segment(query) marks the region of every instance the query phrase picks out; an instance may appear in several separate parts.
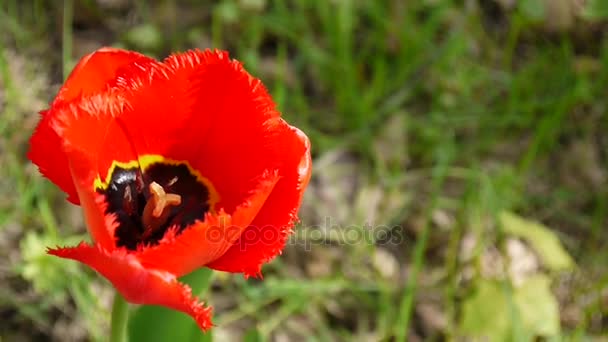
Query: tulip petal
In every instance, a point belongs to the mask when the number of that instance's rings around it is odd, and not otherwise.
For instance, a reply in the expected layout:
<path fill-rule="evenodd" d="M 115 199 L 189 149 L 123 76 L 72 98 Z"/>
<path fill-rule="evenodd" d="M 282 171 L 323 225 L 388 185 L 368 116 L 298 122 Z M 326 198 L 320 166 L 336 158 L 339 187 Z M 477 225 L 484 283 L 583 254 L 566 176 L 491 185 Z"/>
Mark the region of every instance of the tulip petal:
<path fill-rule="evenodd" d="M 192 92 L 197 100 L 194 113 L 190 117 L 191 126 L 200 128 L 200 137 L 190 148 L 193 167 L 203 173 L 214 185 L 220 196 L 219 206 L 230 212 L 242 202 L 255 179 L 267 169 L 278 169 L 283 158 L 278 152 L 282 143 L 278 123 L 280 119 L 274 103 L 262 83 L 257 79 L 248 74 L 239 62 L 228 59 L 228 55 L 215 55 L 204 58 L 205 64 L 192 71 Z M 202 120 L 211 113 L 213 120 Z"/>
<path fill-rule="evenodd" d="M 297 129 L 289 127 L 293 134 L 293 139 L 285 139 L 284 155 L 289 157 L 284 168 L 279 170 L 281 178 L 251 224 L 242 234 L 239 240 L 223 255 L 218 259 L 210 263 L 208 267 L 218 270 L 230 272 L 241 272 L 248 276 L 259 276 L 262 264 L 269 261 L 281 252 L 293 225 L 297 218 L 296 212 L 300 205 L 303 194 L 311 175 L 310 142 L 304 133 Z"/>
<path fill-rule="evenodd" d="M 106 47 L 99 49 L 92 53 L 82 58 L 70 74 L 54 100 L 53 105 L 62 102 L 68 102 L 82 96 L 88 96 L 102 91 L 107 89 L 109 83 L 114 80 L 121 69 L 134 64 L 139 64 L 151 62 L 155 62 L 153 59 L 136 52 Z"/>
<path fill-rule="evenodd" d="M 270 96 L 260 81 L 247 73 L 239 62 L 230 59 L 226 51 L 199 51 L 195 50 L 171 56 L 146 72 L 131 65 L 132 72 L 127 72 L 119 84 L 126 99 L 134 110 L 123 113 L 120 119 L 138 154 L 142 155 L 149 154 L 160 155 L 173 160 L 185 160 L 202 175 L 211 181 L 220 195 L 220 203 L 216 206 L 231 212 L 247 197 L 247 193 L 264 170 L 277 168 L 283 158 L 280 154 L 284 128 Z"/>
<path fill-rule="evenodd" d="M 37 165 L 40 173 L 49 179 L 68 195 L 67 200 L 74 204 L 79 204 L 77 192 L 69 170 L 67 158 L 61 147 L 62 143 L 60 138 L 52 128 L 50 124 L 53 115 L 48 112 L 51 110 L 41 111 L 41 119 L 30 140 L 30 147 L 27 156 L 33 163 Z"/>
<path fill-rule="evenodd" d="M 48 253 L 59 257 L 71 259 L 81 262 L 94 269 L 110 281 L 126 300 L 131 303 L 137 304 L 160 305 L 183 312 L 194 318 L 199 327 L 203 330 L 208 330 L 211 326 L 211 308 L 205 307 L 191 292 L 189 286 L 179 282 L 174 274 L 165 271 L 146 268 L 142 266 L 135 256 L 121 249 L 110 252 L 105 250 L 100 245 L 94 246 L 82 243 L 76 247 L 49 249 Z"/>
<path fill-rule="evenodd" d="M 201 132 L 187 119 L 192 113 L 192 109 L 195 105 L 195 99 L 189 90 L 187 78 L 182 72 L 170 70 L 158 62 L 156 65 L 148 65 L 149 70 L 133 66 L 124 70 L 123 75 L 119 77 L 117 85 L 133 110 L 123 112 L 120 116 L 120 122 L 138 155 L 144 155 L 149 154 L 160 155 L 173 160 L 190 160 L 192 157 L 190 145 L 200 138 Z"/>
<path fill-rule="evenodd" d="M 176 236 L 172 230 L 168 232 L 158 245 L 143 248 L 137 255 L 138 260 L 146 267 L 165 270 L 179 276 L 186 274 L 211 262 L 224 254 L 250 225 L 264 204 L 279 180 L 277 172 L 267 172 L 259 181 L 257 188 L 250 192 L 250 196 L 230 215 L 222 211 L 217 214 L 207 214 L 204 221 L 199 221 Z"/>
<path fill-rule="evenodd" d="M 70 75 L 56 97 L 50 109 L 41 112 L 41 119 L 30 141 L 30 149 L 27 157 L 38 166 L 41 173 L 55 183 L 68 195 L 68 199 L 71 203 L 79 204 L 76 188 L 72 180 L 68 164 L 68 160 L 61 147 L 62 140 L 52 127 L 52 123 L 56 114 L 71 101 L 80 97 L 95 94 L 107 89 L 109 81 L 116 77 L 120 69 L 135 63 L 146 63 L 154 60 L 138 53 L 110 48 L 102 48 L 82 58 Z"/>
<path fill-rule="evenodd" d="M 103 48 L 83 58 L 70 75 L 48 110 L 41 113 L 42 119 L 31 139 L 30 158 L 47 177 L 67 193 L 70 202 L 82 205 L 94 244 L 82 243 L 76 247 L 50 249 L 49 254 L 85 263 L 108 279 L 129 302 L 165 306 L 191 315 L 203 331 L 211 328 L 211 309 L 203 306 L 177 278 L 203 266 L 253 276 L 260 275 L 261 265 L 280 253 L 297 218 L 297 211 L 311 173 L 310 142 L 302 132 L 283 121 L 265 87 L 224 51 L 190 51 L 173 55 L 160 63 L 139 53 L 109 48 Z M 166 162 L 175 164 L 190 174 L 174 173 L 172 168 L 161 168 L 161 176 L 151 170 Z M 157 181 L 173 189 L 170 195 L 153 191 Z M 117 239 L 125 231 L 133 236 L 127 245 Z M 186 191 L 177 186 L 191 178 Z M 115 165 L 119 173 L 107 174 Z M 171 196 L 171 203 L 161 201 Z"/>
<path fill-rule="evenodd" d="M 113 216 L 109 216 L 104 214 L 107 208 L 107 204 L 103 196 L 95 192 L 90 190 L 85 186 L 80 184 L 77 188 L 86 222 L 87 229 L 93 240 L 102 247 L 107 250 L 111 251 L 116 248 L 114 233 L 115 225 Z"/>
<path fill-rule="evenodd" d="M 106 204 L 101 196 L 95 192 L 94 181 L 98 178 L 104 179 L 111 164 L 115 160 L 132 160 L 137 158 L 130 145 L 128 138 L 114 117 L 123 111 L 127 104 L 117 95 L 109 93 L 80 99 L 62 109 L 55 115 L 53 124 L 54 128 L 62 137 L 62 150 L 69 161 L 67 165 L 85 215 L 88 229 L 94 240 L 108 250 L 112 250 L 115 246 L 113 232 L 105 217 Z"/>
<path fill-rule="evenodd" d="M 94 177 L 100 177 L 105 180 L 108 170 L 115 161 L 126 161 L 137 160 L 137 152 L 133 149 L 131 141 L 118 117 L 124 112 L 129 110 L 130 105 L 119 92 L 108 92 L 103 94 L 82 98 L 59 111 L 55 116 L 51 125 L 62 138 L 64 152 L 76 150 L 86 157 L 89 162 L 85 169 L 91 172 Z M 67 155 L 69 161 L 71 157 Z"/>

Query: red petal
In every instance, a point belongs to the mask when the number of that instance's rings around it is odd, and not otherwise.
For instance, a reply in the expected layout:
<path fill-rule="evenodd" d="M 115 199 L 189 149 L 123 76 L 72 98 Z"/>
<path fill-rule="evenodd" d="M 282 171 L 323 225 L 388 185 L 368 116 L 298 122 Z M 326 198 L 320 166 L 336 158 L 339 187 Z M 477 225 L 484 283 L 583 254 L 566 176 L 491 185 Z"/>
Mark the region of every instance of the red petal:
<path fill-rule="evenodd" d="M 220 196 L 220 202 L 216 207 L 231 212 L 246 198 L 250 189 L 255 186 L 255 181 L 264 171 L 278 168 L 282 157 L 277 155 L 283 150 L 280 136 L 282 127 L 272 101 L 260 81 L 250 76 L 238 61 L 230 60 L 226 51 L 190 51 L 169 57 L 163 63 L 146 72 L 134 71 L 120 83 L 124 86 L 125 95 L 134 110 L 121 116 L 121 120 L 126 128 L 138 154 L 157 154 L 173 160 L 185 160 L 213 183 Z"/>
<path fill-rule="evenodd" d="M 192 72 L 192 93 L 196 95 L 195 111 L 191 119 L 191 126 L 197 127 L 201 138 L 188 149 L 195 158 L 192 162 L 194 168 L 198 170 L 210 180 L 220 195 L 218 206 L 230 212 L 244 200 L 255 181 L 265 170 L 279 169 L 283 157 L 278 155 L 282 144 L 278 130 L 279 115 L 272 100 L 261 82 L 247 73 L 239 62 L 229 60 L 227 55 L 206 56 L 205 64 Z"/>
<path fill-rule="evenodd" d="M 109 83 L 115 79 L 120 69 L 136 63 L 142 63 L 155 62 L 154 60 L 136 52 L 106 47 L 98 50 L 82 58 L 70 74 L 55 99 L 53 105 L 62 102 L 69 102 L 81 96 L 86 96 L 101 92 L 107 89 Z"/>
<path fill-rule="evenodd" d="M 27 156 L 33 163 L 37 165 L 41 174 L 49 179 L 68 195 L 68 201 L 74 204 L 79 204 L 79 200 L 76 191 L 68 166 L 68 161 L 62 149 L 60 139 L 50 125 L 52 115 L 45 111 L 41 111 L 41 119 L 30 140 L 30 148 Z"/>
<path fill-rule="evenodd" d="M 282 169 L 285 157 L 285 140 L 294 135 L 293 131 L 281 120 L 272 100 L 261 82 L 247 73 L 238 61 L 230 60 L 226 51 L 191 51 L 169 57 L 163 63 L 144 68 L 136 65 L 125 68 L 117 84 L 133 110 L 126 111 L 120 115 L 121 126 L 130 140 L 137 155 L 152 154 L 161 155 L 169 159 L 187 161 L 214 185 L 221 198 L 215 209 L 223 208 L 228 214 L 247 198 L 249 190 L 255 186 L 256 179 L 267 170 Z"/>
<path fill-rule="evenodd" d="M 204 307 L 197 298 L 192 296 L 191 290 L 187 285 L 180 283 L 174 275 L 166 271 L 150 269 L 142 266 L 133 254 L 128 254 L 124 250 L 106 251 L 99 246 L 93 246 L 81 243 L 78 247 L 51 249 L 47 253 L 60 257 L 79 261 L 94 269 L 110 281 L 114 286 L 125 298 L 128 302 L 137 304 L 160 305 L 183 312 L 193 317 L 202 330 L 208 330 L 211 326 L 211 308 Z"/>
<path fill-rule="evenodd" d="M 82 58 L 70 75 L 52 104 L 51 109 L 41 112 L 41 119 L 30 141 L 30 149 L 28 153 L 28 158 L 39 167 L 41 173 L 67 193 L 69 201 L 75 204 L 79 204 L 76 190 L 68 166 L 68 161 L 62 149 L 60 136 L 53 130 L 52 123 L 56 113 L 69 102 L 81 96 L 87 96 L 107 89 L 107 84 L 115 78 L 120 69 L 135 63 L 145 63 L 153 60 L 138 53 L 109 48 L 103 48 Z"/>
<path fill-rule="evenodd" d="M 102 180 L 106 179 L 108 170 L 114 161 L 121 161 L 126 162 L 137 159 L 137 155 L 127 134 L 122 123 L 117 118 L 130 109 L 129 105 L 118 91 L 110 91 L 106 93 L 80 99 L 61 109 L 55 114 L 51 125 L 62 138 L 63 148 L 68 160 L 72 159 L 68 152 L 77 151 L 90 162 L 81 170 L 90 172 L 93 178 L 99 176 Z"/>
<path fill-rule="evenodd" d="M 187 76 L 179 70 L 172 70 L 161 64 L 154 64 L 142 69 L 136 66 L 126 69 L 117 84 L 133 110 L 122 113 L 120 120 L 125 131 L 138 155 L 153 154 L 180 161 L 188 161 L 193 158 L 191 146 L 199 140 L 201 132 L 189 120 L 196 101 L 188 87 Z"/>
<path fill-rule="evenodd" d="M 110 251 L 114 250 L 116 247 L 114 232 L 116 225 L 114 217 L 105 215 L 107 204 L 104 197 L 92 190 L 88 190 L 82 186 L 77 186 L 78 192 L 86 222 L 86 226 L 89 233 L 94 241 L 103 248 Z"/>
<path fill-rule="evenodd" d="M 113 228 L 108 224 L 105 215 L 105 204 L 102 197 L 96 193 L 94 186 L 95 179 L 99 177 L 104 180 L 108 170 L 113 160 L 132 160 L 136 158 L 128 139 L 120 126 L 113 116 L 121 113 L 126 105 L 120 97 L 110 93 L 85 98 L 66 106 L 54 116 L 54 128 L 63 138 L 63 151 L 68 160 L 67 166 L 72 178 L 85 214 L 88 229 L 94 240 L 108 250 L 115 249 L 115 240 L 113 234 Z"/>
<path fill-rule="evenodd" d="M 213 269 L 231 272 L 243 272 L 247 276 L 254 276 L 260 273 L 261 265 L 275 257 L 283 248 L 294 223 L 297 219 L 296 212 L 300 205 L 304 190 L 310 178 L 311 172 L 310 141 L 299 129 L 289 127 L 292 136 L 283 140 L 283 156 L 287 159 L 283 168 L 279 170 L 281 178 L 250 226 L 243 232 L 241 237 L 223 256 L 207 265 Z"/>
<path fill-rule="evenodd" d="M 136 256 L 145 267 L 165 270 L 179 276 L 186 274 L 209 263 L 224 254 L 234 243 L 257 215 L 279 180 L 277 173 L 269 173 L 265 174 L 259 182 L 258 187 L 252 191 L 248 199 L 237 208 L 231 216 L 222 211 L 217 215 L 208 214 L 203 222 L 196 223 L 177 236 L 169 232 L 159 244 L 155 246 L 145 248 Z"/>

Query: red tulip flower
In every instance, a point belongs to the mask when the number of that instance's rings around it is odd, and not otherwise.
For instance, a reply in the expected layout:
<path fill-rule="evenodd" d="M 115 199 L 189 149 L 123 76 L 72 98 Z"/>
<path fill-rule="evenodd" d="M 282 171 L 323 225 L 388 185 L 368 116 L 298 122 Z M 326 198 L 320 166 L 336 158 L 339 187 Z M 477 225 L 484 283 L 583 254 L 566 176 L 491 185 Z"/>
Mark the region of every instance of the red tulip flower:
<path fill-rule="evenodd" d="M 66 193 L 70 202 L 82 206 L 92 243 L 82 242 L 79 246 L 49 249 L 49 254 L 82 262 L 106 277 L 130 303 L 165 306 L 191 315 L 203 331 L 211 326 L 211 309 L 204 306 L 178 278 L 201 267 L 253 276 L 260 275 L 261 266 L 280 253 L 297 218 L 297 212 L 311 172 L 310 145 L 307 137 L 282 119 L 261 81 L 249 75 L 238 61 L 233 60 L 223 51 L 193 51 L 172 55 L 161 63 L 138 53 L 110 48 L 103 48 L 83 58 L 75 68 L 48 109 L 42 112 L 41 120 L 31 140 L 30 158 L 46 176 Z"/>

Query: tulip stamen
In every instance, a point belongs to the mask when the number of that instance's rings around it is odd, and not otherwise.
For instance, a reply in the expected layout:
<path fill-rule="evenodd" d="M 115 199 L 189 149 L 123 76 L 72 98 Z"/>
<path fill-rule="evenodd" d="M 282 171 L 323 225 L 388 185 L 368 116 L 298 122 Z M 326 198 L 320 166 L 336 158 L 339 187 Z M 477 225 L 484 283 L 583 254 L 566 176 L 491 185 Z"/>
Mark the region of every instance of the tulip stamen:
<path fill-rule="evenodd" d="M 107 185 L 95 189 L 104 196 L 108 206 L 105 213 L 114 215 L 118 225 L 115 231 L 118 246 L 123 246 L 130 250 L 135 250 L 140 246 L 149 246 L 158 244 L 163 238 L 168 230 L 172 229 L 173 233 L 179 234 L 198 220 L 202 221 L 211 207 L 212 200 L 211 186 L 200 180 L 187 164 L 178 162 L 166 163 L 159 161 L 143 165 L 138 162 L 127 168 L 120 165 L 115 165 L 110 169 Z"/>
<path fill-rule="evenodd" d="M 144 208 L 142 218 L 144 229 L 143 238 L 149 237 L 165 224 L 171 213 L 171 207 L 178 206 L 180 205 L 182 201 L 180 195 L 171 193 L 166 193 L 162 186 L 155 182 L 151 182 L 149 186 L 150 196 Z"/>

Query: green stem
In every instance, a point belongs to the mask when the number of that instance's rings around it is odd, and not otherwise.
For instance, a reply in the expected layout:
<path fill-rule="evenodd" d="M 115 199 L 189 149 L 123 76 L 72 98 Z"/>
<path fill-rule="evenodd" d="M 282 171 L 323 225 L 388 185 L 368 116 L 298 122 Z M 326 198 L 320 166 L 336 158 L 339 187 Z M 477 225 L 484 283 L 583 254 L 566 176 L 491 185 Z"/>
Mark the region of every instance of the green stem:
<path fill-rule="evenodd" d="M 127 340 L 126 331 L 128 319 L 129 312 L 129 308 L 128 304 L 122 296 L 117 292 L 116 292 L 113 304 L 112 311 L 111 329 L 110 342 L 126 342 Z"/>

